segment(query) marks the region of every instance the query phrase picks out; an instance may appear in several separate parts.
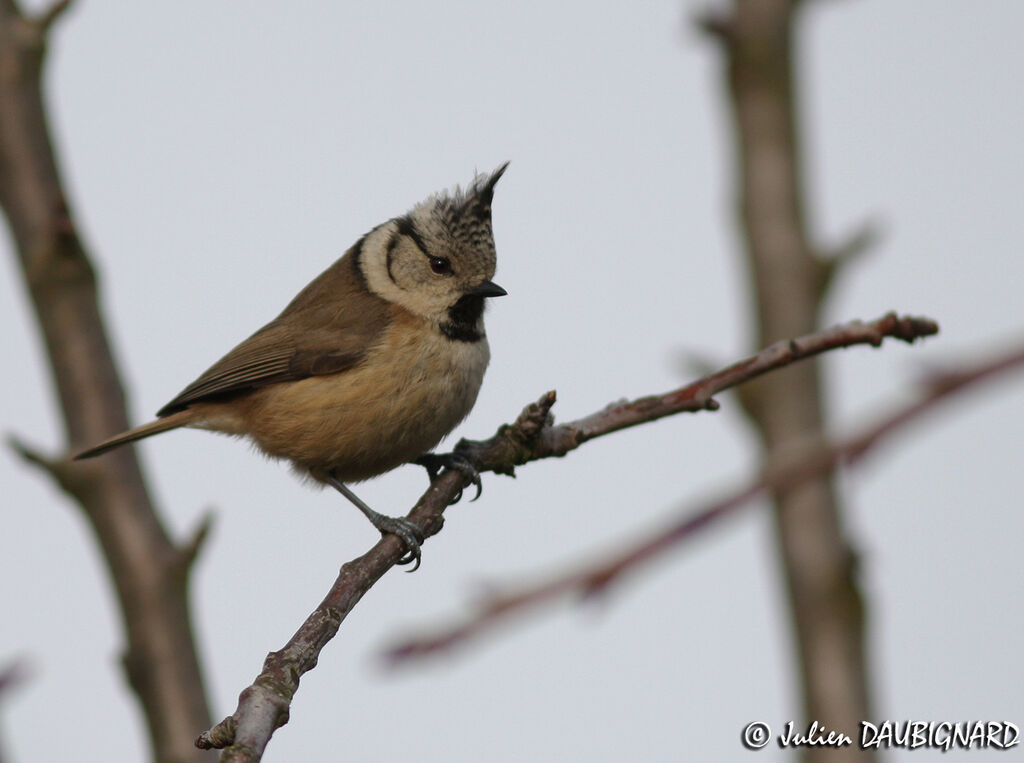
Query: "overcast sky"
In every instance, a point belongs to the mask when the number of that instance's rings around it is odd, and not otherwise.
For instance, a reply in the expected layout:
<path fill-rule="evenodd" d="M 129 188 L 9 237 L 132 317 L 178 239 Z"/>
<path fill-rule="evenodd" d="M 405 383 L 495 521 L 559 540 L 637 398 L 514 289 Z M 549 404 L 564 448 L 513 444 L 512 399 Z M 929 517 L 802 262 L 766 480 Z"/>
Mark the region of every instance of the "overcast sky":
<path fill-rule="evenodd" d="M 493 359 L 476 409 L 453 437 L 484 438 L 547 389 L 558 389 L 557 417 L 576 418 L 619 398 L 667 390 L 688 380 L 687 356 L 725 363 L 749 351 L 748 306 L 733 220 L 730 147 L 717 52 L 689 23 L 703 3 L 523 2 L 143 4 L 79 1 L 53 35 L 47 81 L 53 128 L 72 206 L 102 275 L 103 301 L 136 421 L 146 420 L 223 353 L 271 317 L 364 232 L 436 191 L 511 159 L 494 201 L 499 282 L 509 291 L 487 314 Z M 566 458 L 522 467 L 516 480 L 488 475 L 482 500 L 453 508 L 415 576 L 392 572 L 362 601 L 299 689 L 289 724 L 274 735 L 266 760 L 339 759 L 366 761 L 737 760 L 743 725 L 800 718 L 791 643 L 768 515 L 759 505 L 628 583 L 606 603 L 536 617 L 466 652 L 394 675 L 379 670 L 378 651 L 400 634 L 457 616 L 480 585 L 532 577 L 608 549 L 700 498 L 726 489 L 756 466 L 756 452 L 733 398 L 718 413 L 674 418 L 592 442 Z M 905 398 L 923 370 L 985 355 L 1023 336 L 1021 26 L 1020 2 L 853 0 L 808 5 L 799 48 L 810 216 L 818 242 L 828 246 L 868 218 L 884 227 L 882 243 L 838 285 L 826 312 L 828 322 L 873 318 L 890 309 L 935 317 L 943 334 L 923 345 L 851 349 L 826 360 L 833 428 L 841 432 Z M 1019 379 L 967 395 L 842 479 L 849 530 L 862 555 L 878 720 L 1024 720 L 1024 605 L 1021 600 L 1024 397 Z M 218 520 L 193 582 L 196 620 L 215 718 L 234 712 L 238 693 L 325 594 L 342 562 L 368 549 L 376 534 L 340 496 L 310 490 L 236 441 L 198 432 L 175 432 L 146 442 L 140 449 L 167 522 L 180 539 L 212 508 Z M 32 676 L 0 706 L 5 749 L 14 762 L 146 760 L 144 728 L 117 661 L 123 642 L 106 572 L 79 512 L 51 483 L 4 451 L 0 458 L 5 530 L 0 536 L 0 662 L 23 658 Z M 63 446 L 52 390 L 7 236 L 3 238 L 0 313 L 9 368 L 0 381 L 0 428 L 52 452 Z M 422 469 L 405 467 L 360 487 L 359 495 L 380 511 L 404 513 L 427 485 Z M 757 760 L 784 757 L 771 746 Z"/>

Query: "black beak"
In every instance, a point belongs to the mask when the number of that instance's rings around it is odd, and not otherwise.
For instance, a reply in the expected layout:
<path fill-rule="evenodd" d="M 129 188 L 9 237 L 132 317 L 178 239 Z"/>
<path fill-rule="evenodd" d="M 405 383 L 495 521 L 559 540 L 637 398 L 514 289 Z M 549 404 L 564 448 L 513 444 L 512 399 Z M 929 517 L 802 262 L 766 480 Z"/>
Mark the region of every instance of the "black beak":
<path fill-rule="evenodd" d="M 469 290 L 466 294 L 488 298 L 507 295 L 507 291 L 503 288 L 490 280 L 486 280 Z"/>

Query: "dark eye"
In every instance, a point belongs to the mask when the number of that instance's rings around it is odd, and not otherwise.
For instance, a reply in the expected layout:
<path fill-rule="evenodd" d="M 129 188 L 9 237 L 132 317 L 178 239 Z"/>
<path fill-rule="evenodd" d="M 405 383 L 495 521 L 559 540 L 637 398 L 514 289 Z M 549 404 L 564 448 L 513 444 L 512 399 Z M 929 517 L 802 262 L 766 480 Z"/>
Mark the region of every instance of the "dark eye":
<path fill-rule="evenodd" d="M 449 260 L 445 258 L 435 257 L 430 257 L 430 267 L 435 274 L 444 275 L 451 272 L 451 265 Z"/>

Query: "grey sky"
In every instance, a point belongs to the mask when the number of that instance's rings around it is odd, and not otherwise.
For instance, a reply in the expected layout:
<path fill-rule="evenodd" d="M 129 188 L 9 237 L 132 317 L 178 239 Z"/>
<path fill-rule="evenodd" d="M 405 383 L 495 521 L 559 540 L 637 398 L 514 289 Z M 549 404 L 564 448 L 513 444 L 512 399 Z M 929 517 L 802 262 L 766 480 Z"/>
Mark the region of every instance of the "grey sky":
<path fill-rule="evenodd" d="M 440 189 L 511 159 L 493 204 L 499 282 L 511 295 L 491 305 L 488 322 L 493 358 L 478 405 L 456 436 L 484 437 L 547 389 L 559 390 L 558 418 L 581 416 L 615 399 L 669 389 L 687 380 L 686 353 L 726 362 L 747 351 L 744 285 L 733 224 L 730 154 L 716 52 L 687 22 L 700 5 L 674 2 L 470 3 L 439 4 L 157 4 L 80 2 L 63 20 L 53 41 L 48 82 L 52 116 L 71 200 L 102 273 L 105 304 L 136 420 L 146 419 L 214 360 L 264 322 L 366 230 Z M 732 399 L 717 413 L 671 419 L 589 444 L 566 459 L 528 465 L 515 481 L 490 475 L 481 501 L 455 507 L 416 575 L 390 574 L 363 601 L 302 684 L 288 725 L 273 737 L 267 760 L 321 759 L 335 744 L 350 760 L 501 761 L 734 760 L 744 724 L 760 718 L 775 727 L 798 715 L 788 628 L 767 515 L 758 509 L 710 533 L 600 605 L 539 618 L 464 654 L 393 676 L 378 671 L 374 653 L 404 630 L 456 616 L 478 586 L 554 570 L 630 537 L 693 498 L 723 490 L 753 467 L 755 453 Z M 812 223 L 825 246 L 870 217 L 884 224 L 885 240 L 838 286 L 827 320 L 873 318 L 890 309 L 935 316 L 943 334 L 922 346 L 848 350 L 827 360 L 837 432 L 903 397 L 920 371 L 982 354 L 1024 334 L 1021 196 L 1024 165 L 1019 2 L 856 2 L 811 4 L 803 29 L 804 128 Z M 1021 579 L 1024 401 L 1019 380 L 967 397 L 898 441 L 845 482 L 850 528 L 863 555 L 879 719 L 1024 720 Z M 182 431 L 148 441 L 141 452 L 168 521 L 180 538 L 213 506 L 218 521 L 195 580 L 196 615 L 215 716 L 229 715 L 268 650 L 280 647 L 327 589 L 339 565 L 375 540 L 365 521 L 336 495 L 311 491 L 236 441 Z M 56 489 L 5 452 L 0 460 L 7 529 L 0 537 L 4 608 L 0 660 L 25 655 L 33 680 L 4 704 L 1 721 L 12 761 L 145 759 L 143 729 L 117 663 L 122 640 L 104 569 L 82 519 Z M 5 237 L 0 302 L 8 358 L 0 427 L 46 449 L 61 445 L 47 373 Z M 360 487 L 359 494 L 379 511 L 403 512 L 426 487 L 422 469 L 407 467 Z M 773 746 L 757 760 L 782 759 Z"/>

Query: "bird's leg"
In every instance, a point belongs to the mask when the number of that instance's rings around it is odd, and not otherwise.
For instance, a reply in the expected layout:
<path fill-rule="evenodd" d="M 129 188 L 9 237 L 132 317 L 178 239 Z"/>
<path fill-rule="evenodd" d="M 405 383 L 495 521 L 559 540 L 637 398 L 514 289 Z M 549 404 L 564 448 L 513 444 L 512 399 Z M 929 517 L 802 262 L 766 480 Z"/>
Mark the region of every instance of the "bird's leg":
<path fill-rule="evenodd" d="M 476 486 L 476 494 L 472 501 L 478 500 L 482 492 L 482 482 L 479 472 L 466 456 L 456 452 L 442 454 L 428 453 L 421 456 L 412 462 L 425 468 L 431 481 L 436 477 L 442 468 L 452 469 L 461 472 L 469 482 Z M 455 503 L 461 500 L 461 491 L 452 502 Z"/>
<path fill-rule="evenodd" d="M 406 552 L 397 563 L 403 565 L 416 562 L 410 572 L 415 571 L 420 565 L 421 555 L 420 546 L 424 539 L 422 532 L 415 524 L 406 518 L 386 516 L 373 510 L 332 473 L 328 475 L 328 483 L 343 495 L 362 512 L 376 529 L 383 534 L 391 533 L 399 537 L 406 546 Z"/>

